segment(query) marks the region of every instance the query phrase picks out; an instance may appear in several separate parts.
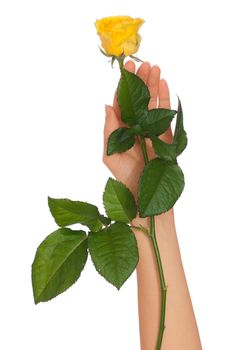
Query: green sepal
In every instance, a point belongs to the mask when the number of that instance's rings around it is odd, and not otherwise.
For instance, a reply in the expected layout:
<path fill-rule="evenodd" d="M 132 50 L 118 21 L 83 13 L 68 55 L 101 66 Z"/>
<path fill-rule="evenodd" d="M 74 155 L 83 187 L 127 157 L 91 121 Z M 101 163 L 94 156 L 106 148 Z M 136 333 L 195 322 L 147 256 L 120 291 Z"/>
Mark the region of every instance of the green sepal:
<path fill-rule="evenodd" d="M 47 236 L 37 249 L 35 257 L 32 266 L 32 280 L 34 299 L 35 303 L 44 302 L 50 300 L 65 291 L 77 281 L 86 263 L 88 254 L 87 247 L 88 249 L 87 236 L 84 231 L 75 231 L 68 228 L 60 228 Z"/>
<path fill-rule="evenodd" d="M 182 171 L 180 167 L 176 164 L 157 158 L 150 161 L 145 167 L 141 176 L 139 180 L 138 191 L 138 205 L 140 216 L 143 217 L 158 215 L 171 209 L 181 194 L 183 190 L 184 186 L 184 176 Z"/>
<path fill-rule="evenodd" d="M 109 178 L 106 184 L 103 196 L 103 203 L 108 217 L 115 221 L 120 221 L 125 223 L 129 223 L 135 218 L 137 213 L 137 209 L 134 197 L 130 191 L 124 184 L 113 179 Z"/>
<path fill-rule="evenodd" d="M 79 223 L 88 227 L 91 231 L 96 231 L 102 228 L 102 218 L 99 212 L 97 207 L 91 204 L 85 202 L 77 201 L 73 201 L 69 199 L 63 198 L 65 199 L 57 199 L 48 197 L 48 203 L 50 211 L 58 226 L 63 227 Z"/>
<path fill-rule="evenodd" d="M 114 68 L 113 66 L 116 59 L 116 57 L 114 55 L 111 60 L 111 67 Z"/>
<path fill-rule="evenodd" d="M 137 57 L 132 55 L 128 56 L 131 57 L 133 59 L 137 62 L 144 62 L 144 61 Z"/>
<path fill-rule="evenodd" d="M 110 226 L 98 232 L 89 232 L 88 245 L 92 261 L 98 273 L 119 290 L 135 269 L 139 259 L 137 242 L 133 232 L 127 224 L 120 222 L 115 222 Z"/>
<path fill-rule="evenodd" d="M 109 57 L 116 57 L 108 54 L 103 50 L 102 49 L 99 45 L 99 49 L 104 56 Z"/>

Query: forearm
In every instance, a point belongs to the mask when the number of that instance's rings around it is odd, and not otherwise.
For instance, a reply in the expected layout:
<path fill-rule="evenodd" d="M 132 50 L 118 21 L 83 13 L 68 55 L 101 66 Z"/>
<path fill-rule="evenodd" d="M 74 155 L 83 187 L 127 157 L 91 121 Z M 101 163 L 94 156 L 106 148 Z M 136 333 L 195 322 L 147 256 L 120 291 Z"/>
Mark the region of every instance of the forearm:
<path fill-rule="evenodd" d="M 201 350 L 201 345 L 196 322 L 192 305 L 184 272 L 175 228 L 173 209 L 165 213 L 160 215 L 155 218 L 156 235 L 162 262 L 166 283 L 168 287 L 167 292 L 167 298 L 165 328 L 162 347 L 162 350 Z M 161 299 L 160 283 L 156 260 L 151 240 L 146 234 L 138 230 L 134 230 L 137 239 L 139 252 L 139 262 L 137 266 L 138 300 L 141 350 L 154 350 L 156 341 L 158 335 Z M 141 224 L 149 229 L 149 219 L 136 218 L 132 223 L 135 227 Z"/>

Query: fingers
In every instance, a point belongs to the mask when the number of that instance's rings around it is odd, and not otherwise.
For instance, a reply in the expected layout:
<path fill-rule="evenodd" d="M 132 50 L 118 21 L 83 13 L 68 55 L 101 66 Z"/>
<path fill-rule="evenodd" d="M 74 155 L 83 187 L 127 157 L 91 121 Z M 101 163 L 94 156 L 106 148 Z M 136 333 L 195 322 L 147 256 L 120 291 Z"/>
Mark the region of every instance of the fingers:
<path fill-rule="evenodd" d="M 136 73 L 144 82 L 146 85 L 147 83 L 148 78 L 151 68 L 150 64 L 149 62 L 145 62 L 141 64 Z"/>
<path fill-rule="evenodd" d="M 159 83 L 158 93 L 159 103 L 159 108 L 163 108 L 170 109 L 170 97 L 169 90 L 167 82 L 163 79 L 161 79 Z M 173 138 L 172 133 L 171 127 L 169 127 L 169 128 L 165 133 L 160 136 L 160 139 L 164 141 L 164 142 L 171 143 Z"/>
<path fill-rule="evenodd" d="M 118 105 L 117 93 L 117 89 L 114 95 L 113 106 L 117 116 L 118 116 L 119 120 L 121 118 L 119 104 Z M 125 63 L 124 68 L 130 72 L 133 73 L 135 72 L 135 63 L 131 60 L 130 60 Z"/>
<path fill-rule="evenodd" d="M 135 63 L 131 60 L 130 60 L 126 62 L 124 66 L 125 69 L 132 73 L 136 72 L 135 71 Z"/>
<path fill-rule="evenodd" d="M 107 144 L 108 138 L 113 131 L 120 127 L 120 122 L 115 112 L 114 108 L 108 105 L 105 105 L 105 113 L 106 113 L 104 129 L 104 140 L 103 159 L 104 164 L 107 157 L 108 157 L 106 151 L 107 153 Z"/>
<path fill-rule="evenodd" d="M 159 87 L 160 76 L 161 72 L 159 67 L 157 66 L 152 66 L 148 77 L 147 84 L 150 94 L 151 98 L 148 107 L 149 109 L 153 109 L 157 107 L 157 99 Z"/>
<path fill-rule="evenodd" d="M 166 80 L 162 79 L 161 79 L 159 83 L 159 108 L 165 108 L 170 109 L 170 100 L 169 89 Z"/>

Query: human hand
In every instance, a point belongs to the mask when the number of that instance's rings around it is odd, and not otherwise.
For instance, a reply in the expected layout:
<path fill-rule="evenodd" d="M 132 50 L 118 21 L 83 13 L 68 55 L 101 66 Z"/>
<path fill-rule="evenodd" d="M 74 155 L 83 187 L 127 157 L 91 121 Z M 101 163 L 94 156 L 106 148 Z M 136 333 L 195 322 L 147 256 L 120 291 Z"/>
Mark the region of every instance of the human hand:
<path fill-rule="evenodd" d="M 106 152 L 108 138 L 114 130 L 125 125 L 121 120 L 120 111 L 117 99 L 117 90 L 114 97 L 113 107 L 106 105 L 106 117 L 104 129 L 104 146 L 103 161 L 118 181 L 122 182 L 129 188 L 137 199 L 137 187 L 139 178 L 144 166 L 144 159 L 138 141 L 135 144 L 130 150 L 122 153 L 118 153 L 108 156 Z M 136 74 L 145 82 L 149 90 L 151 98 L 149 104 L 149 109 L 160 108 L 165 108 L 170 109 L 170 99 L 168 86 L 165 80 L 160 78 L 160 68 L 157 66 L 151 66 L 149 62 L 143 62 L 137 70 Z M 160 138 L 167 143 L 172 143 L 172 132 L 170 127 Z M 146 140 L 148 155 L 151 160 L 156 157 L 150 140 Z M 127 61 L 124 67 L 130 72 L 135 73 L 135 65 L 133 61 Z"/>

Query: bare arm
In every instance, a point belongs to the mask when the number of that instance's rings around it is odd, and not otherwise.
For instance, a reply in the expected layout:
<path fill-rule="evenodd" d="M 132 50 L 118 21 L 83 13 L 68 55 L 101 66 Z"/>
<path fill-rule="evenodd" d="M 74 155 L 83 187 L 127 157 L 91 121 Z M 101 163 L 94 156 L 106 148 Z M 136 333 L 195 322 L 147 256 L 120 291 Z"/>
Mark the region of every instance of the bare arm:
<path fill-rule="evenodd" d="M 156 234 L 162 262 L 166 281 L 168 288 L 167 297 L 165 329 L 162 347 L 162 350 L 201 350 L 201 345 L 196 322 L 189 292 L 184 272 L 175 228 L 173 208 L 166 213 L 160 215 L 155 218 Z M 139 262 L 137 266 L 138 300 L 141 350 L 154 350 L 159 328 L 160 306 L 160 297 L 161 299 L 159 276 L 154 252 L 151 241 L 142 231 L 134 230 L 137 239 L 139 252 Z M 106 121 L 104 131 L 104 148 L 103 161 L 118 180 L 124 182 L 137 197 L 137 185 L 139 177 L 144 165 L 141 151 L 138 144 L 128 151 L 121 154 L 115 154 L 111 156 L 106 156 L 106 146 L 108 137 L 112 131 L 123 125 L 120 118 L 120 112 L 115 95 L 113 107 L 106 105 Z M 156 108 L 157 104 L 161 108 L 170 108 L 170 102 L 168 85 L 165 80 L 160 80 L 160 69 L 156 66 L 151 67 L 149 63 L 145 62 L 138 68 L 137 73 L 144 81 L 148 86 L 151 95 L 150 108 Z M 149 227 L 148 220 L 137 217 L 132 224 L 136 226 L 140 224 Z M 170 128 L 161 138 L 167 142 L 172 142 L 172 133 Z M 135 64 L 130 60 L 125 66 L 130 72 L 135 72 Z M 154 151 L 149 143 L 147 143 L 148 155 L 153 158 L 155 157 Z"/>
<path fill-rule="evenodd" d="M 165 279 L 168 287 L 167 292 L 166 318 L 164 335 L 162 347 L 163 350 L 201 350 L 201 345 L 196 322 L 181 259 L 179 247 L 175 228 L 173 210 L 157 216 L 155 220 L 156 224 L 156 234 L 164 271 Z M 138 300 L 141 347 L 142 350 L 154 350 L 159 328 L 160 302 L 161 297 L 158 271 L 151 240 L 142 232 L 134 230 L 137 239 L 139 251 L 139 262 L 137 266 Z M 137 226 L 140 223 L 148 227 L 148 223 L 143 219 L 138 218 L 134 220 L 133 224 Z"/>

